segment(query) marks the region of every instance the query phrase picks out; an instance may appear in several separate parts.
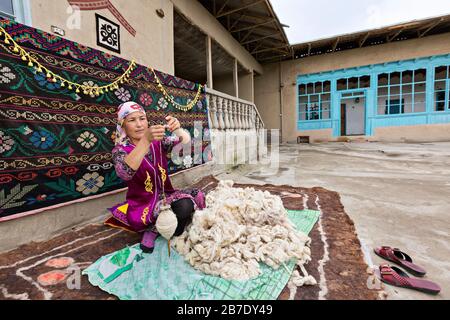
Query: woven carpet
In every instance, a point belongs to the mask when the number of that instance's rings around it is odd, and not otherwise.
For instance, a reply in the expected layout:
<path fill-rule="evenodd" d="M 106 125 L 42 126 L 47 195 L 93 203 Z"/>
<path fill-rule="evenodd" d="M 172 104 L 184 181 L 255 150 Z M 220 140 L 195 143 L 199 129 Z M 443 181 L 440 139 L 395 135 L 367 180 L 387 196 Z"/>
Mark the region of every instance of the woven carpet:
<path fill-rule="evenodd" d="M 45 242 L 27 244 L 15 250 L 0 255 L 0 299 L 118 299 L 114 296 L 89 283 L 87 276 L 82 276 L 81 272 L 101 257 L 126 247 L 134 245 L 140 241 L 139 235 L 103 225 L 92 225 L 78 230 L 72 231 Z M 367 286 L 370 275 L 366 273 L 368 266 L 364 261 L 360 243 L 357 237 L 353 223 L 345 212 L 338 193 L 321 188 L 298 188 L 286 186 L 265 185 L 261 186 L 235 184 L 236 187 L 253 187 L 258 190 L 266 190 L 281 197 L 287 210 L 315 210 L 321 213 L 319 220 L 308 235 L 312 238 L 312 261 L 304 267 L 320 283 L 315 286 L 304 286 L 299 289 L 295 298 L 301 300 L 334 299 L 378 299 L 380 292 Z M 210 175 L 193 185 L 207 192 L 215 187 L 218 181 Z M 57 272 L 61 274 L 59 282 L 43 286 L 39 281 L 50 272 Z M 289 290 L 284 287 L 277 299 L 286 300 L 289 296 Z M 69 262 L 56 268 L 54 261 L 63 258 L 68 258 Z"/>

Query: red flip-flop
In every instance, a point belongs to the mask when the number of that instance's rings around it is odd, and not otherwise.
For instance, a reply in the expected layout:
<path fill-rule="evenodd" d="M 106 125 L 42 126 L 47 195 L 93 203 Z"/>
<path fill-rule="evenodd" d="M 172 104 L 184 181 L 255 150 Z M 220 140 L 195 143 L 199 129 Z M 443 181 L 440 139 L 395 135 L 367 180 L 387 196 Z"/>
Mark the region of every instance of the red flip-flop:
<path fill-rule="evenodd" d="M 381 265 L 375 272 L 381 281 L 385 283 L 399 287 L 412 289 L 431 294 L 438 294 L 441 290 L 440 286 L 432 282 L 427 280 L 410 278 L 407 274 L 400 269 L 399 268 L 387 265 Z"/>
<path fill-rule="evenodd" d="M 375 249 L 374 248 L 374 252 L 379 256 L 404 268 L 405 269 L 416 276 L 423 277 L 426 273 L 425 269 L 413 263 L 411 257 L 397 248 L 392 248 L 387 246 L 383 246 Z"/>

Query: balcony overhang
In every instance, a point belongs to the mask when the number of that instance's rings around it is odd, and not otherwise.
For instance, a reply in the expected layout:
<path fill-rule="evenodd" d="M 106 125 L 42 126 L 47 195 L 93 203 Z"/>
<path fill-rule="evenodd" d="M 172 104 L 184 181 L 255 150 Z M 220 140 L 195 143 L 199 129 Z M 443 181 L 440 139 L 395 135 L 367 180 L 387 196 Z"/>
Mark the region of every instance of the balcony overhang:
<path fill-rule="evenodd" d="M 258 62 L 263 63 L 271 62 L 292 57 L 293 53 L 283 27 L 268 0 L 200 0 L 200 2 L 228 31 Z"/>

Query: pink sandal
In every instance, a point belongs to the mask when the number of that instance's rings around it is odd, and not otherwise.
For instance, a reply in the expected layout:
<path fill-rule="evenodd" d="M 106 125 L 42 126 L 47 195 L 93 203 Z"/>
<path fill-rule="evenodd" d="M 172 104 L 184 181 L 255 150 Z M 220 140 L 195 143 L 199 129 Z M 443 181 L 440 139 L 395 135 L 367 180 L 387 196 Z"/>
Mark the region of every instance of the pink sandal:
<path fill-rule="evenodd" d="M 386 246 L 382 246 L 382 247 L 374 249 L 374 252 L 379 256 L 404 268 L 405 269 L 416 276 L 423 277 L 426 273 L 425 269 L 413 263 L 411 257 L 397 248 L 393 248 Z"/>
<path fill-rule="evenodd" d="M 434 294 L 438 294 L 441 290 L 440 286 L 433 282 L 427 280 L 410 278 L 407 274 L 400 269 L 396 267 L 392 267 L 388 265 L 381 265 L 375 272 L 381 281 L 385 283 L 399 287 L 412 289 L 426 293 Z"/>

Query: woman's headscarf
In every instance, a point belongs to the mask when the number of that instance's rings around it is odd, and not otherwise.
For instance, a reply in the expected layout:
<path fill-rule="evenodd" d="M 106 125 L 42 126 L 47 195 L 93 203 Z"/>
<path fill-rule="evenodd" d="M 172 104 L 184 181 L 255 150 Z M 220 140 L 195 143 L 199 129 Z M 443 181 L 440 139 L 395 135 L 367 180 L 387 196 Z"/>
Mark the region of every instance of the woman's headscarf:
<path fill-rule="evenodd" d="M 137 103 L 135 102 L 126 102 L 119 105 L 117 113 L 117 119 L 116 136 L 115 143 L 116 145 L 123 144 L 124 144 L 125 141 L 127 137 L 125 131 L 122 126 L 124 121 L 127 116 L 135 112 L 141 112 L 145 114 L 145 112 L 144 108 Z"/>

